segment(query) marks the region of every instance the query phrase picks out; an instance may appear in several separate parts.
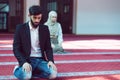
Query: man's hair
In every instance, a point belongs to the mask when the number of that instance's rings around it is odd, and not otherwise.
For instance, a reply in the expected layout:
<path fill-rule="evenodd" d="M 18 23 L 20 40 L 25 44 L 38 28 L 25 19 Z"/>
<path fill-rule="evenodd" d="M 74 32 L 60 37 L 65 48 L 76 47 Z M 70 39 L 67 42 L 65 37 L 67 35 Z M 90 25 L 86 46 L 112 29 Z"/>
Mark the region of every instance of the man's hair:
<path fill-rule="evenodd" d="M 29 10 L 29 14 L 32 15 L 37 15 L 42 14 L 42 10 L 40 6 L 38 5 L 34 5 L 30 7 Z"/>

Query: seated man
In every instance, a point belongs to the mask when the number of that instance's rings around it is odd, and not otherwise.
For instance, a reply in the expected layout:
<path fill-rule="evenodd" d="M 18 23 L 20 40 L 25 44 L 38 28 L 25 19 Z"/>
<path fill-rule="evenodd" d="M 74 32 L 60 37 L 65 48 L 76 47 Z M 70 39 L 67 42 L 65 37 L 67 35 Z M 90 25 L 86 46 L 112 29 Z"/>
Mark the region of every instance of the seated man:
<path fill-rule="evenodd" d="M 54 53 L 59 52 L 64 52 L 62 45 L 63 40 L 63 36 L 61 26 L 61 24 L 57 22 L 57 13 L 54 11 L 50 11 L 48 17 L 49 15 L 47 22 L 44 24 L 48 26 L 50 33 L 51 45 L 53 49 L 53 51 Z"/>
<path fill-rule="evenodd" d="M 30 79 L 35 76 L 36 77 L 52 79 L 56 78 L 57 74 L 57 69 L 54 63 L 53 54 L 52 47 L 51 49 L 50 36 L 49 31 L 47 26 L 40 24 L 40 22 L 42 18 L 42 12 L 40 6 L 35 5 L 29 8 L 29 13 L 30 21 L 26 23 L 18 25 L 17 25 L 15 34 L 14 39 L 13 46 L 13 50 L 14 54 L 17 59 L 19 63 L 19 66 L 15 67 L 14 72 L 14 74 L 19 80 Z"/>

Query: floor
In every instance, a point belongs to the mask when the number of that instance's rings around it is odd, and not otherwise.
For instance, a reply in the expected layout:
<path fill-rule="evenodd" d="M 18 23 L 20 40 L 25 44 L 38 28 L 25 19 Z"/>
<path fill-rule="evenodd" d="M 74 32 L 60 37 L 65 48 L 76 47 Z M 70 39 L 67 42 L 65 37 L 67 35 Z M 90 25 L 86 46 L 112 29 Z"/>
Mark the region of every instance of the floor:
<path fill-rule="evenodd" d="M 63 46 L 65 50 L 66 53 L 62 54 L 54 54 L 55 63 L 56 63 L 58 70 L 58 78 L 55 80 L 120 80 L 120 36 L 88 36 L 68 35 L 64 35 L 64 39 Z M 3 79 L 10 80 L 17 80 L 13 75 L 13 70 L 14 66 L 18 64 L 17 61 L 14 56 L 12 51 L 13 35 L 14 34 L 0 34 L 0 80 L 5 80 Z M 33 80 L 42 80 L 37 78 Z"/>

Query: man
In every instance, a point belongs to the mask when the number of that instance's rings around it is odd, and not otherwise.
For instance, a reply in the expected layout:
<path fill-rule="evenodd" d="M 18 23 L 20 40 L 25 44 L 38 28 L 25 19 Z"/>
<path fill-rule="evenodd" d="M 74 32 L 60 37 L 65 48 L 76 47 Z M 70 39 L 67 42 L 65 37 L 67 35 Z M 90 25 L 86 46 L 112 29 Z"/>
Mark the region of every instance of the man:
<path fill-rule="evenodd" d="M 57 73 L 57 69 L 54 63 L 53 54 L 52 47 L 51 49 L 50 36 L 49 31 L 47 26 L 40 24 L 40 22 L 42 18 L 42 11 L 40 7 L 40 6 L 35 5 L 29 8 L 29 13 L 30 21 L 26 23 L 18 25 L 17 25 L 15 34 L 14 39 L 13 46 L 13 50 L 14 54 L 17 59 L 19 63 L 19 66 L 15 67 L 14 71 L 14 75 L 19 79 L 22 80 L 26 79 L 30 79 L 35 76 L 36 77 L 38 77 L 52 79 L 56 78 Z"/>

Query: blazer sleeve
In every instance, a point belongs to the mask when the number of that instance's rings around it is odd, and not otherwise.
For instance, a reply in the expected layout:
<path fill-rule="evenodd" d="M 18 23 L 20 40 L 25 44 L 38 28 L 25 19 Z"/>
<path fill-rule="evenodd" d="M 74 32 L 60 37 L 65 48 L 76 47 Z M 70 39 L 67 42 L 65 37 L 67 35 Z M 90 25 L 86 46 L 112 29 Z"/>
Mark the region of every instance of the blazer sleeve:
<path fill-rule="evenodd" d="M 48 29 L 48 28 L 47 26 L 45 32 L 46 30 L 46 38 L 47 36 L 46 42 L 46 46 L 45 44 L 46 47 L 46 51 L 45 49 L 46 53 L 46 57 L 47 61 L 52 61 L 54 64 L 53 53 L 50 40 L 50 33 Z"/>
<path fill-rule="evenodd" d="M 23 33 L 19 30 L 21 29 L 21 25 L 17 25 L 16 28 L 15 34 L 14 37 L 13 46 L 13 50 L 14 54 L 18 61 L 20 66 L 22 66 L 26 61 L 25 57 L 24 57 L 22 52 L 21 51 L 21 34 L 19 33 Z"/>

